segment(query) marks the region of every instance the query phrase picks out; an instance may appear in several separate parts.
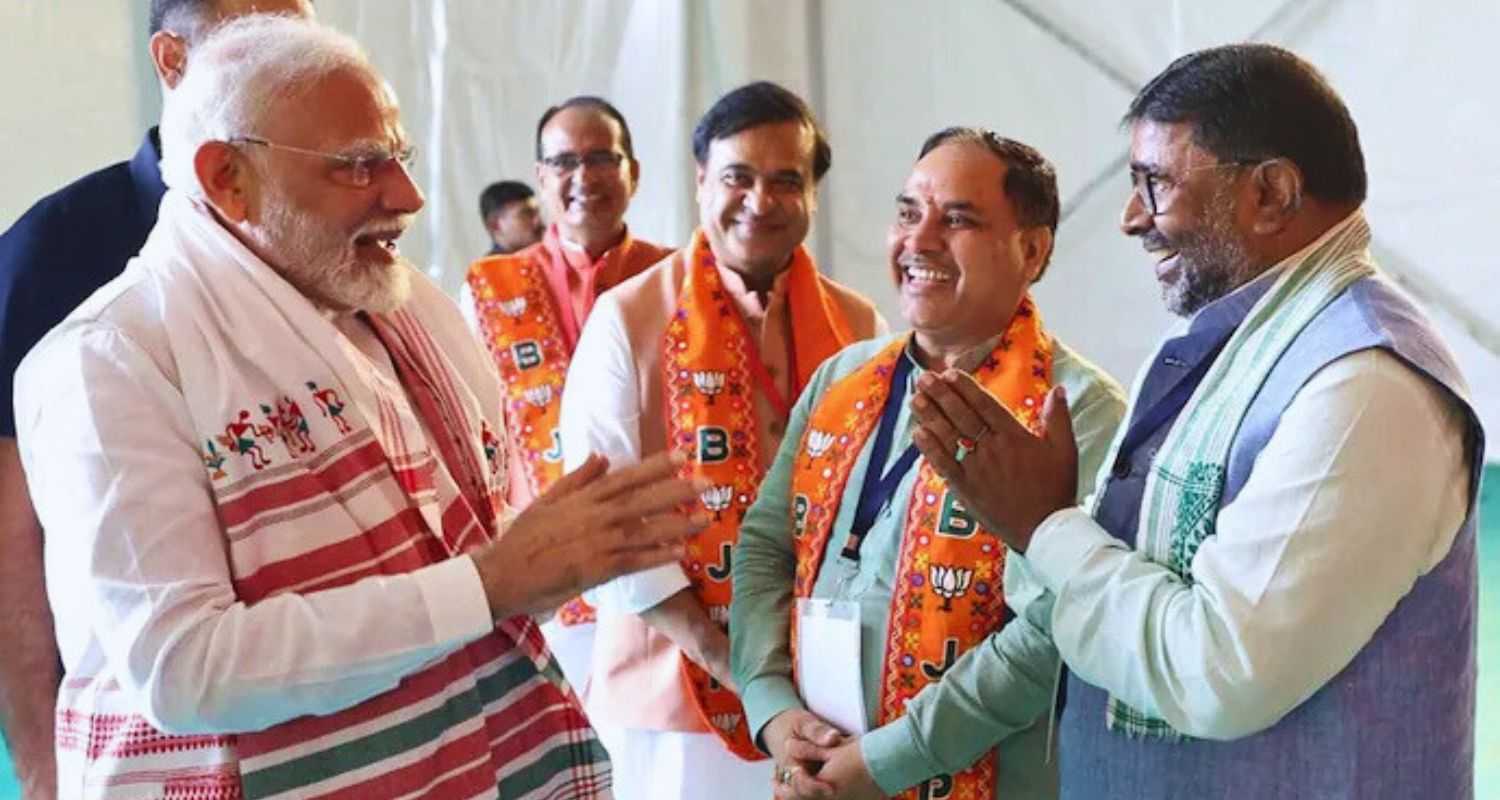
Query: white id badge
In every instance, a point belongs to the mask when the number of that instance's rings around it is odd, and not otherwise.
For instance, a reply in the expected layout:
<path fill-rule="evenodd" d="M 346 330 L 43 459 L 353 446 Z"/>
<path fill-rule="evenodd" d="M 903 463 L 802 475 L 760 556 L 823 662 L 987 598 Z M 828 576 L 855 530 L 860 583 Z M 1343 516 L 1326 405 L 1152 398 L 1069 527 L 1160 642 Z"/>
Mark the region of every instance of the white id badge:
<path fill-rule="evenodd" d="M 808 709 L 848 734 L 863 734 L 868 730 L 861 671 L 859 608 L 856 602 L 821 599 L 798 599 L 797 683 L 799 692 Z"/>

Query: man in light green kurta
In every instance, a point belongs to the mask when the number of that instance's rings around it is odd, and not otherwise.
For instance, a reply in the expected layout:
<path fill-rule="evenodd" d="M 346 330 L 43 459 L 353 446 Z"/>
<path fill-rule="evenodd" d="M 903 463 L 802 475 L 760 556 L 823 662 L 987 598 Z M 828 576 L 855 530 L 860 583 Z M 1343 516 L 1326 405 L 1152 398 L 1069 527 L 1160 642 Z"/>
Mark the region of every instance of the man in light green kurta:
<path fill-rule="evenodd" d="M 792 471 L 810 415 L 829 387 L 872 359 L 894 336 L 852 345 L 822 366 L 794 408 L 783 445 L 743 523 L 733 565 L 734 599 L 731 609 L 731 663 L 757 743 L 777 760 L 778 798 L 832 791 L 839 797 L 880 797 L 967 767 L 987 751 L 998 747 L 997 796 L 1007 799 L 1056 797 L 1056 760 L 1047 758 L 1048 719 L 1059 656 L 1047 635 L 1046 602 L 1019 603 L 1043 594 L 1017 560 L 1008 561 L 1004 579 L 1007 598 L 1031 615 L 1014 619 L 958 659 L 945 674 L 909 703 L 905 715 L 876 728 L 891 599 L 907 508 L 920 462 L 909 467 L 865 535 L 856 561 L 842 555 L 874 448 L 872 435 L 853 464 L 811 596 L 854 602 L 860 613 L 860 672 L 870 733 L 836 741 L 804 705 L 792 678 L 789 642 L 795 559 L 790 505 Z M 950 128 L 931 137 L 897 201 L 897 218 L 890 232 L 890 260 L 911 335 L 902 356 L 913 361 L 895 425 L 895 440 L 881 468 L 883 474 L 911 444 L 913 427 L 909 405 L 922 372 L 953 367 L 971 372 L 994 350 L 1022 296 L 1047 265 L 1058 215 L 1055 173 L 1035 150 L 991 133 Z M 1079 452 L 1079 500 L 1085 495 L 1124 411 L 1124 397 L 1115 381 L 1054 339 L 1053 380 L 1066 390 Z M 1004 691 L 1019 702 L 998 712 L 977 701 Z M 854 654 L 826 653 L 820 659 L 854 658 Z"/>

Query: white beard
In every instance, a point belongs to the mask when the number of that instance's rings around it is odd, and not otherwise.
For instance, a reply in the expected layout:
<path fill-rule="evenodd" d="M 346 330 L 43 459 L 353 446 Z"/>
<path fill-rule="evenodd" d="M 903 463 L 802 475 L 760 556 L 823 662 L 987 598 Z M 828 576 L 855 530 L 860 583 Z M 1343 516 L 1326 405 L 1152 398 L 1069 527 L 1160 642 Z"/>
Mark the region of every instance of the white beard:
<path fill-rule="evenodd" d="M 367 263 L 359 257 L 354 241 L 359 232 L 345 233 L 318 226 L 315 214 L 298 209 L 291 200 L 274 187 L 268 186 L 263 198 L 261 225 L 246 227 L 256 244 L 276 262 L 273 266 L 287 281 L 317 304 L 339 311 L 364 311 L 372 313 L 387 313 L 401 306 L 409 297 L 411 288 L 410 263 L 398 255 L 394 263 Z"/>

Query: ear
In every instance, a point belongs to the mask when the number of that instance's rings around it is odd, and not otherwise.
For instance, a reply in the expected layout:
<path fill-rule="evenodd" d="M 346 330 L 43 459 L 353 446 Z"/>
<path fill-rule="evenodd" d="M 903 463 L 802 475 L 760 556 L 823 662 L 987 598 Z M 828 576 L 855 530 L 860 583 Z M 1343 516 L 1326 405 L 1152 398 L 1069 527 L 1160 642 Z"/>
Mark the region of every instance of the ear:
<path fill-rule="evenodd" d="M 695 195 L 696 200 L 701 203 L 705 186 L 706 172 L 704 165 L 700 163 L 695 165 L 695 184 L 696 188 Z"/>
<path fill-rule="evenodd" d="M 240 154 L 234 147 L 222 142 L 210 141 L 200 146 L 193 159 L 194 171 L 207 199 L 221 215 L 231 222 L 240 223 L 248 220 L 251 212 L 249 173 Z"/>
<path fill-rule="evenodd" d="M 187 42 L 176 34 L 165 30 L 159 30 L 150 37 L 148 47 L 155 70 L 160 80 L 169 90 L 175 88 L 181 80 L 187 65 Z"/>
<path fill-rule="evenodd" d="M 639 185 L 640 173 L 640 163 L 633 157 L 628 157 L 630 168 L 631 185 L 628 197 L 633 197 Z"/>
<path fill-rule="evenodd" d="M 539 160 L 537 160 L 534 165 L 534 172 L 538 186 L 544 186 L 547 173 L 545 165 Z"/>
<path fill-rule="evenodd" d="M 1051 229 L 1043 225 L 1038 225 L 1019 231 L 1023 273 L 1029 283 L 1035 282 L 1041 275 L 1051 256 L 1054 244 L 1054 235 Z"/>
<path fill-rule="evenodd" d="M 1299 211 L 1303 202 L 1304 178 L 1296 164 L 1288 159 L 1278 158 L 1257 165 L 1253 174 L 1253 184 L 1255 196 L 1253 231 L 1258 234 L 1273 234 L 1282 230 Z"/>

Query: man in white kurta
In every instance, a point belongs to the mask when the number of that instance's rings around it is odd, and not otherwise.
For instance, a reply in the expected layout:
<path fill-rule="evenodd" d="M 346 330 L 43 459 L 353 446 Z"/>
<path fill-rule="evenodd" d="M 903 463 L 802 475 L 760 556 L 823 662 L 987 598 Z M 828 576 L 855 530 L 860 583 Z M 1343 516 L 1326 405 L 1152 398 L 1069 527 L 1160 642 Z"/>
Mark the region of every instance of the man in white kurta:
<path fill-rule="evenodd" d="M 666 460 L 606 477 L 597 458 L 517 517 L 506 511 L 498 381 L 449 298 L 401 258 L 396 242 L 424 201 L 407 170 L 411 155 L 393 96 L 353 40 L 312 23 L 265 15 L 230 23 L 202 44 L 162 121 L 167 195 L 140 256 L 43 340 L 21 366 L 17 394 L 20 443 L 29 489 L 47 535 L 47 570 L 65 675 L 58 702 L 56 741 L 60 797 L 75 798 L 366 796 L 608 798 L 608 761 L 530 617 L 595 582 L 676 556 L 675 539 L 699 526 L 668 509 L 694 495 Z"/>
<path fill-rule="evenodd" d="M 755 422 L 738 432 L 759 457 L 748 469 L 765 470 L 784 435 L 788 410 L 778 407 L 800 389 L 799 373 L 810 373 L 818 363 L 794 357 L 809 345 L 815 323 L 830 316 L 842 319 L 853 339 L 866 339 L 886 328 L 868 300 L 817 273 L 803 243 L 816 204 L 815 185 L 828 165 L 828 148 L 804 103 L 780 87 L 762 82 L 733 91 L 706 114 L 695 135 L 701 228 L 682 251 L 602 295 L 585 325 L 570 371 L 561 414 L 565 467 L 594 450 L 605 454 L 615 463 L 628 463 L 670 448 L 663 347 L 669 327 L 687 312 L 685 286 L 691 278 L 715 280 L 719 313 L 728 324 L 717 348 L 749 350 L 761 366 L 763 381 L 746 379 L 738 390 Z M 771 762 L 745 760 L 729 750 L 685 687 L 684 661 L 693 663 L 730 688 L 726 607 L 703 604 L 694 578 L 674 564 L 614 581 L 588 596 L 600 610 L 588 711 L 616 766 L 616 791 L 619 798 L 704 798 L 762 800 L 770 793 Z M 797 305 L 793 286 L 797 275 L 808 277 L 825 303 Z M 717 407 L 734 402 L 730 386 Z"/>

